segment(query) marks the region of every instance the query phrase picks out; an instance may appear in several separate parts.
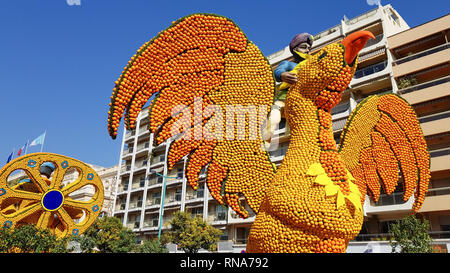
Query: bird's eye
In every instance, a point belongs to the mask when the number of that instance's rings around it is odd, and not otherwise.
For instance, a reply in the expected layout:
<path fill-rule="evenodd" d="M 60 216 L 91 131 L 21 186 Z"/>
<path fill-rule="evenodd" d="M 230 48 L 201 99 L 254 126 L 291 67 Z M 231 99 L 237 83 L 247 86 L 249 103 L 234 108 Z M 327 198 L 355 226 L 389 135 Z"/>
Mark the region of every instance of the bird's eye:
<path fill-rule="evenodd" d="M 321 61 L 327 54 L 327 52 L 322 53 L 318 58 L 318 61 Z"/>

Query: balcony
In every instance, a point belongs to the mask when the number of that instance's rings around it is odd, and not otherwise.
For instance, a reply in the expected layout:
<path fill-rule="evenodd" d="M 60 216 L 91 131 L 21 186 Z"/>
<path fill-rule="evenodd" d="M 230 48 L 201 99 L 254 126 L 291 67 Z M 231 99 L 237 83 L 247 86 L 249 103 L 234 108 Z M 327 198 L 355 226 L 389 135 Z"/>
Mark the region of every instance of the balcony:
<path fill-rule="evenodd" d="M 424 136 L 427 136 L 434 135 L 446 132 L 450 132 L 450 111 L 446 111 L 446 112 L 439 113 L 425 116 L 419 118 L 420 123 Z"/>
<path fill-rule="evenodd" d="M 161 165 L 164 165 L 165 161 L 165 155 L 156 155 L 151 158 L 151 163 L 150 167 L 153 168 L 157 167 Z"/>
<path fill-rule="evenodd" d="M 383 61 L 378 63 L 377 63 L 361 69 L 356 70 L 354 77 L 355 79 L 359 79 L 373 74 L 384 70 L 387 66 L 387 61 Z"/>
<path fill-rule="evenodd" d="M 121 204 L 116 204 L 115 211 L 115 212 L 124 211 L 126 208 L 126 204 L 124 203 L 119 203 Z"/>
<path fill-rule="evenodd" d="M 149 142 L 144 142 L 146 143 L 141 143 L 137 145 L 136 154 L 136 156 L 140 156 L 144 154 L 148 154 L 149 150 L 150 144 Z"/>
<path fill-rule="evenodd" d="M 348 116 L 344 116 L 344 117 L 339 118 L 332 121 L 332 126 L 333 132 L 337 132 L 342 131 L 345 126 L 346 123 L 348 119 Z"/>
<path fill-rule="evenodd" d="M 207 222 L 214 224 L 226 224 L 227 218 L 228 218 L 227 215 L 228 215 L 227 211 L 223 211 L 225 212 L 213 213 L 208 214 L 207 218 Z"/>
<path fill-rule="evenodd" d="M 135 136 L 136 135 L 136 131 L 134 130 L 130 131 L 126 131 L 128 132 L 125 134 L 125 139 L 126 141 Z"/>
<path fill-rule="evenodd" d="M 148 180 L 148 186 L 151 187 L 161 186 L 163 181 L 163 178 L 161 177 L 157 177 L 159 178 L 155 178 Z"/>
<path fill-rule="evenodd" d="M 403 192 L 395 192 L 390 195 L 382 194 L 381 193 L 378 202 L 374 202 L 368 198 L 366 198 L 363 208 L 365 215 L 370 215 L 375 214 L 395 212 L 397 213 L 404 212 L 410 212 L 414 202 L 414 196 L 411 196 L 408 201 L 403 201 Z"/>
<path fill-rule="evenodd" d="M 159 197 L 157 198 L 152 198 L 147 200 L 146 206 L 147 208 L 158 207 L 161 205 L 161 198 Z"/>
<path fill-rule="evenodd" d="M 134 169 L 135 172 L 141 171 L 145 171 L 147 168 L 148 164 L 148 160 L 144 159 L 146 160 L 137 161 L 135 162 Z"/>
<path fill-rule="evenodd" d="M 383 32 L 382 34 L 379 34 L 375 36 L 375 39 L 372 39 L 368 40 L 365 46 L 362 51 L 366 50 L 368 51 L 373 50 L 369 47 L 373 47 L 372 46 L 377 44 L 381 41 L 383 40 L 384 36 Z"/>
<path fill-rule="evenodd" d="M 125 165 L 121 167 L 121 173 L 122 175 L 127 173 L 131 171 L 131 165 Z"/>
<path fill-rule="evenodd" d="M 446 211 L 450 210 L 450 187 L 443 187 L 441 188 L 435 188 L 429 189 L 423 205 L 419 211 L 419 213 L 423 212 L 442 211 Z"/>
<path fill-rule="evenodd" d="M 128 181 L 125 182 L 127 183 L 120 184 L 118 188 L 118 192 L 124 192 L 128 190 Z"/>
<path fill-rule="evenodd" d="M 124 148 L 123 155 L 123 159 L 128 159 L 132 157 L 133 151 L 133 147 L 127 147 L 129 148 Z"/>
<path fill-rule="evenodd" d="M 132 184 L 132 190 L 144 188 L 145 186 L 145 178 L 142 177 L 138 180 L 134 180 Z"/>
<path fill-rule="evenodd" d="M 450 95 L 450 75 L 445 77 L 439 78 L 434 80 L 415 85 L 399 90 L 398 93 L 412 105 L 436 99 Z"/>
<path fill-rule="evenodd" d="M 144 226 L 142 227 L 152 229 L 154 228 L 155 229 L 159 227 L 158 225 L 158 221 L 159 222 L 157 218 L 156 219 L 152 219 L 144 221 Z"/>
<path fill-rule="evenodd" d="M 137 200 L 139 201 L 134 201 L 130 202 L 128 209 L 130 210 L 135 209 L 141 208 L 142 206 L 142 202 L 143 204 L 142 200 Z"/>
<path fill-rule="evenodd" d="M 448 62 L 450 54 L 450 43 L 446 43 L 419 53 L 414 54 L 400 59 L 393 62 L 393 68 L 392 66 L 393 73 L 396 78 L 406 75 L 410 74 L 435 66 Z"/>

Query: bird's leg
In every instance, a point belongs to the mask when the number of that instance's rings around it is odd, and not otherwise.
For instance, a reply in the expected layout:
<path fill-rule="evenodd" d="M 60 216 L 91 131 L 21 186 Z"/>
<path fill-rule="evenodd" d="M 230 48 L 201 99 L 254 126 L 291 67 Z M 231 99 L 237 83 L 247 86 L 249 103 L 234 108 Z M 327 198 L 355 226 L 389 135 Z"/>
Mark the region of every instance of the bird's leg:
<path fill-rule="evenodd" d="M 273 135 L 281 120 L 281 109 L 285 107 L 285 103 L 282 101 L 277 100 L 278 101 L 275 101 L 273 107 L 272 105 L 271 111 L 267 120 L 265 126 L 263 130 L 263 139 L 265 142 L 265 147 L 267 150 L 270 146 L 271 139 Z"/>

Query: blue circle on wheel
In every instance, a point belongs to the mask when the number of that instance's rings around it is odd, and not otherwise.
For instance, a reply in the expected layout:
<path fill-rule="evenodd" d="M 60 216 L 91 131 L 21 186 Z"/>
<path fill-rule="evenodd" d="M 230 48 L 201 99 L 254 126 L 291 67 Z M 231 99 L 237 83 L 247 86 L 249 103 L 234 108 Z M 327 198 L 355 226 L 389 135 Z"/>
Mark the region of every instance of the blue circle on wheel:
<path fill-rule="evenodd" d="M 42 205 L 45 209 L 49 211 L 53 211 L 59 209 L 61 206 L 64 200 L 63 194 L 60 191 L 56 190 L 52 190 L 45 193 L 45 194 L 42 199 Z"/>

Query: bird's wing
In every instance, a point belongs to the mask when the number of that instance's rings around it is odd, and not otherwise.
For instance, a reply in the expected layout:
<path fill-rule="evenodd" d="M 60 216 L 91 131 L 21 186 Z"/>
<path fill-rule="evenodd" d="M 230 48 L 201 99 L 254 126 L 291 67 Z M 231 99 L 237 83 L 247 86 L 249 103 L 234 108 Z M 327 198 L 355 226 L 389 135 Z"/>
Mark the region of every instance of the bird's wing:
<path fill-rule="evenodd" d="M 240 215 L 246 218 L 248 214 L 240 200 L 243 194 L 249 206 L 257 212 L 265 194 L 265 190 L 274 175 L 275 169 L 262 145 L 260 129 L 273 102 L 275 87 L 272 68 L 262 53 L 230 19 L 211 14 L 194 14 L 178 20 L 150 41 L 144 44 L 132 58 L 116 83 L 111 100 L 108 123 L 109 134 L 115 139 L 121 117 L 125 114 L 125 124 L 128 129 L 134 128 L 138 114 L 151 96 L 155 95 L 150 107 L 150 131 L 154 133 L 154 140 L 157 145 L 167 140 L 171 141 L 167 162 L 170 169 L 177 162 L 188 154 L 188 159 L 185 171 L 188 182 L 195 190 L 198 186 L 200 171 L 207 165 L 207 185 L 212 196 L 222 204 L 228 204 Z"/>
<path fill-rule="evenodd" d="M 418 120 L 415 111 L 406 101 L 396 94 L 388 94 L 371 96 L 360 102 L 348 120 L 341 136 L 339 149 L 340 155 L 352 175 L 355 179 L 362 194 L 362 203 L 367 192 L 373 201 L 378 201 L 381 186 L 388 195 L 396 189 L 398 181 L 403 181 L 403 198 L 406 202 L 415 192 L 415 202 L 413 208 L 416 213 L 423 204 L 428 187 L 430 176 L 430 158 L 425 140 Z M 400 172 L 402 179 L 398 180 Z"/>

